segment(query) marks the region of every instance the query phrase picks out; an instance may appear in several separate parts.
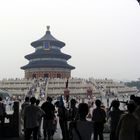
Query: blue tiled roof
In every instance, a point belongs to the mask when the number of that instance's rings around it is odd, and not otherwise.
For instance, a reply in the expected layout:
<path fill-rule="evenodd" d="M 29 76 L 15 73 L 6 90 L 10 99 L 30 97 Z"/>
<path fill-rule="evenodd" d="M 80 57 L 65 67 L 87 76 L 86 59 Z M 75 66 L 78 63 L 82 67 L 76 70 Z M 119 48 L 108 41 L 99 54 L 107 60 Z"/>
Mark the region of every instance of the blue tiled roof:
<path fill-rule="evenodd" d="M 26 59 L 30 60 L 34 58 L 62 58 L 67 60 L 71 58 L 71 56 L 63 53 L 59 51 L 53 50 L 46 51 L 42 49 L 43 50 L 39 50 L 35 52 L 25 56 Z"/>
<path fill-rule="evenodd" d="M 51 45 L 53 45 L 57 46 L 61 48 L 66 45 L 65 44 L 65 43 L 56 39 L 51 35 L 50 31 L 46 31 L 46 34 L 40 39 L 31 43 L 32 46 L 35 47 L 43 45 L 43 42 L 46 41 L 51 43 Z"/>
<path fill-rule="evenodd" d="M 26 70 L 24 69 L 35 68 L 66 68 L 71 70 L 76 68 L 70 65 L 66 63 L 68 62 L 64 62 L 52 60 L 46 60 L 48 61 L 43 60 L 45 61 L 38 61 L 28 62 L 30 63 L 20 68 L 22 69 Z"/>

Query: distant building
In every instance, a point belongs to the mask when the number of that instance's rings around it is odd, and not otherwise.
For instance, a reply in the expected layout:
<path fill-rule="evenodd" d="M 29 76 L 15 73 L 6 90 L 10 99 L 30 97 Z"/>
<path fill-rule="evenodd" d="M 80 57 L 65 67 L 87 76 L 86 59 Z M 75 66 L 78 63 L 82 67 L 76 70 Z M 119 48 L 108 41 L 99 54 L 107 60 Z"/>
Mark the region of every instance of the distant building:
<path fill-rule="evenodd" d="M 27 65 L 21 67 L 21 69 L 25 70 L 25 78 L 29 79 L 32 78 L 46 78 L 44 77 L 51 78 L 70 78 L 71 76 L 71 70 L 75 69 L 76 68 L 72 66 L 67 63 L 67 59 L 68 60 L 72 57 L 69 55 L 65 54 L 61 52 L 61 48 L 65 46 L 65 43 L 58 40 L 53 37 L 49 29 L 51 27 L 47 26 L 47 30 L 45 35 L 40 39 L 31 43 L 31 45 L 35 48 L 35 52 L 25 56 L 26 59 L 30 61 L 29 62 Z"/>

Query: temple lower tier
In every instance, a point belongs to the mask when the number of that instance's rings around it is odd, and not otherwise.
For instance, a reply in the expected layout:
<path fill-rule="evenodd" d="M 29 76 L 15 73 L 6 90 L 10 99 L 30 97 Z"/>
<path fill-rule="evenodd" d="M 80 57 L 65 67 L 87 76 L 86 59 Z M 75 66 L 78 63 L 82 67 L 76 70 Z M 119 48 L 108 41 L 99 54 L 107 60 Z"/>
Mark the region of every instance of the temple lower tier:
<path fill-rule="evenodd" d="M 71 76 L 71 71 L 67 69 L 59 69 L 61 68 L 55 69 L 57 68 L 53 69 L 54 68 L 50 69 L 46 70 L 47 69 L 43 69 L 39 68 L 41 69 L 38 68 L 37 70 L 35 69 L 25 70 L 25 78 L 29 79 L 32 78 L 44 78 L 42 77 L 46 78 L 50 77 L 48 78 L 70 78 Z"/>

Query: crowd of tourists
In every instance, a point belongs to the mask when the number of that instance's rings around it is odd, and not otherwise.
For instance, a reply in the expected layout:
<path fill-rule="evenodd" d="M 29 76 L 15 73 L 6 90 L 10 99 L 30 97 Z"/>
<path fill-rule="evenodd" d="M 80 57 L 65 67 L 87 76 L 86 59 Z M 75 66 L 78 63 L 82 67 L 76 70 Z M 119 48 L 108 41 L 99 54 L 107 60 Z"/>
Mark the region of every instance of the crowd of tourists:
<path fill-rule="evenodd" d="M 26 97 L 24 102 L 21 106 L 21 123 L 23 126 L 23 132 L 25 140 L 29 140 L 33 137 L 33 140 L 38 140 L 42 139 L 47 140 L 53 140 L 54 135 L 57 131 L 58 123 L 60 127 L 62 134 L 62 140 L 104 140 L 104 134 L 103 136 L 104 128 L 105 124 L 109 124 L 110 134 L 110 140 L 140 140 L 140 97 L 131 96 L 129 102 L 122 102 L 127 105 L 127 110 L 123 110 L 123 111 L 119 109 L 120 105 L 120 101 L 116 100 L 113 100 L 109 108 L 103 107 L 101 100 L 97 99 L 93 102 L 89 104 L 84 102 L 78 103 L 76 99 L 71 99 L 68 106 L 66 106 L 61 95 L 60 99 L 54 102 L 51 97 L 47 97 L 46 101 L 42 103 L 34 97 Z M 6 113 L 2 102 L 2 98 L 0 98 L 0 123 L 3 123 L 3 119 Z M 43 135 L 42 132 L 42 128 L 43 130 Z M 3 112 L 2 110 L 3 107 Z"/>

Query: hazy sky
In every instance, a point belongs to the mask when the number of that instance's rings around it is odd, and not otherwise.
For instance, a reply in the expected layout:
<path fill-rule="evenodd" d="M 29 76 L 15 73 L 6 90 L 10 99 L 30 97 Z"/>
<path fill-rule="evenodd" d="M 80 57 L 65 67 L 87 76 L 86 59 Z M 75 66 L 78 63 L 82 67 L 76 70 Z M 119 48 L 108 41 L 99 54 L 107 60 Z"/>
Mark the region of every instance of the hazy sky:
<path fill-rule="evenodd" d="M 120 80 L 137 80 L 140 76 L 140 7 L 136 0 L 0 0 L 0 49 L 1 47 L 0 56 L 0 79 L 7 78 L 24 78 L 24 71 L 19 68 L 29 62 L 23 57 L 26 55 L 34 52 L 34 48 L 31 47 L 30 43 L 41 38 L 45 34 L 47 25 L 50 25 L 51 32 L 54 37 L 66 43 L 66 45 L 61 51 L 72 56 L 72 58 L 67 62 L 77 68 L 72 71 L 72 77 L 77 77 L 86 78 L 90 77 L 99 78 L 108 78 Z"/>

